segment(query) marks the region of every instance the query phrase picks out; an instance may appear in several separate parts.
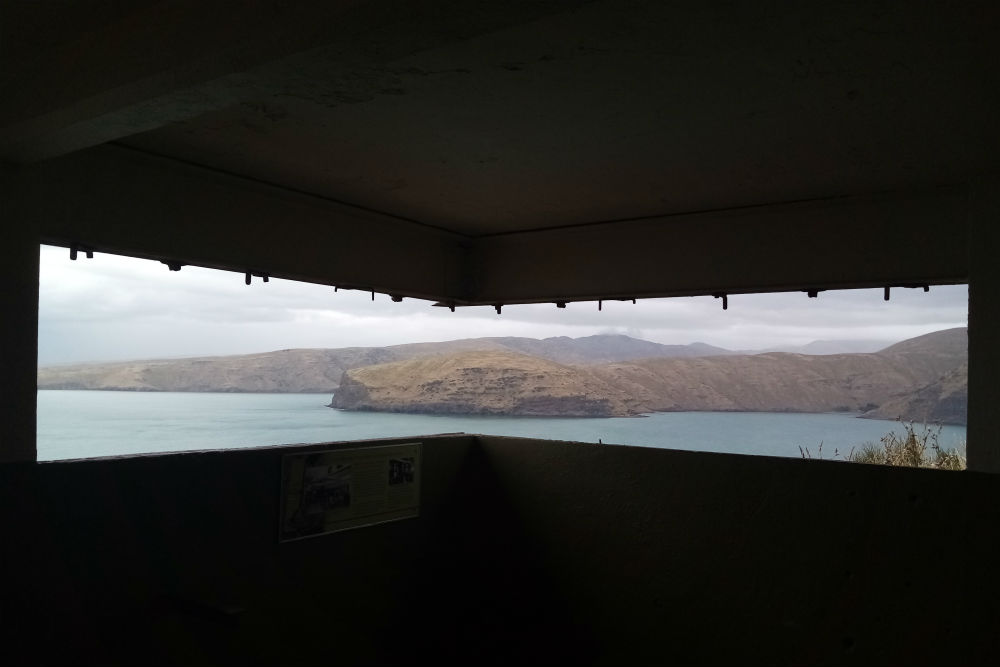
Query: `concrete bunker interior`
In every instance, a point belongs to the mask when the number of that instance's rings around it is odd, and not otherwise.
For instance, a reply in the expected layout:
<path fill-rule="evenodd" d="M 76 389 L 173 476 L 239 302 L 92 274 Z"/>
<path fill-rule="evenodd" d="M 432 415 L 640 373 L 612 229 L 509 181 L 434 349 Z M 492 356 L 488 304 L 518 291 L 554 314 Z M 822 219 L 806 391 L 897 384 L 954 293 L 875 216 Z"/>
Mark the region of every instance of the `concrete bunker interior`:
<path fill-rule="evenodd" d="M 0 101 L 2 334 L 3 414 L 3 641 L 12 662 L 293 663 L 468 661 L 887 663 L 995 662 L 997 652 L 997 483 L 1000 455 L 992 422 L 998 360 L 997 177 L 997 8 L 993 5 L 687 5 L 639 2 L 472 3 L 253 3 L 239 10 L 216 3 L 12 3 L 3 7 L 4 100 Z M 365 289 L 461 306 L 785 290 L 969 282 L 970 355 L 969 472 L 953 473 L 466 436 L 426 439 L 422 517 L 288 545 L 275 543 L 278 448 L 42 465 L 34 462 L 38 243 L 61 245 Z"/>

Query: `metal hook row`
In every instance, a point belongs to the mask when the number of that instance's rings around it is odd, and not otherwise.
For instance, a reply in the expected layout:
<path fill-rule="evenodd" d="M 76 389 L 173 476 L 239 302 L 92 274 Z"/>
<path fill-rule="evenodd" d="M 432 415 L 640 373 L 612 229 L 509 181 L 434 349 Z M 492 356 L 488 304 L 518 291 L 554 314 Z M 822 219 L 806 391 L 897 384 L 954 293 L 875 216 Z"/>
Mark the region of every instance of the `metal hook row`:
<path fill-rule="evenodd" d="M 75 242 L 70 244 L 70 259 L 76 261 L 79 252 L 84 252 L 87 259 L 94 257 L 95 248 Z M 883 295 L 884 301 L 890 301 L 891 287 L 899 287 L 913 289 L 921 288 L 924 292 L 929 292 L 929 284 L 918 283 L 916 284 L 909 283 L 894 285 L 885 285 Z M 250 286 L 253 276 L 261 277 L 264 283 L 269 282 L 269 274 L 265 272 L 245 271 L 245 284 Z M 173 272 L 180 271 L 182 267 L 188 265 L 176 260 L 159 260 Z M 723 310 L 728 310 L 728 294 L 723 292 L 717 292 L 710 295 L 715 298 L 721 299 Z M 817 298 L 819 293 L 827 290 L 820 288 L 809 288 L 801 290 L 810 298 Z M 455 312 L 456 305 L 454 301 L 433 304 L 448 307 L 451 312 Z M 389 293 L 391 300 L 396 303 L 402 302 L 404 297 L 400 295 Z M 552 302 L 560 309 L 565 309 L 568 302 L 563 300 Z M 334 285 L 335 293 L 341 289 L 349 290 L 358 289 L 354 287 Z M 494 303 L 493 307 L 499 316 L 502 311 L 503 303 Z M 636 305 L 637 298 L 622 298 L 617 301 L 630 301 Z M 603 310 L 603 299 L 598 299 L 598 312 Z M 369 289 L 373 302 L 376 292 Z"/>
<path fill-rule="evenodd" d="M 715 298 L 721 299 L 723 310 L 728 310 L 728 293 L 720 292 L 715 292 L 710 295 Z M 914 289 L 919 288 L 928 293 L 930 288 L 929 284 L 902 284 L 893 286 Z M 817 298 L 819 293 L 827 290 L 818 288 L 810 288 L 801 290 L 806 293 L 809 298 Z M 890 290 L 892 286 L 884 286 L 884 300 L 889 302 L 890 296 Z M 567 301 L 554 301 L 555 306 L 561 309 L 566 308 Z M 501 313 L 503 303 L 492 304 L 498 315 Z M 598 311 L 603 311 L 603 299 L 597 300 L 598 306 Z M 626 301 L 631 300 L 634 305 L 636 298 L 624 298 L 617 301 Z M 454 303 L 450 304 L 452 312 L 454 312 Z"/>

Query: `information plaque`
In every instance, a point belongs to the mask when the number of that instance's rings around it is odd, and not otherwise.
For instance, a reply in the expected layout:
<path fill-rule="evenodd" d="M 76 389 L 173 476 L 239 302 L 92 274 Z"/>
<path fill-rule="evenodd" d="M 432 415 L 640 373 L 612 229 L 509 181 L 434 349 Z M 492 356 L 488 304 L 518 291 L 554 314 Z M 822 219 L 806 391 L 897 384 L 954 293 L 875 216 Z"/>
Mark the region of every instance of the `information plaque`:
<path fill-rule="evenodd" d="M 407 443 L 396 445 L 335 449 L 287 455 L 283 457 L 279 541 L 290 541 L 370 525 L 419 516 L 421 457 L 421 443 Z"/>

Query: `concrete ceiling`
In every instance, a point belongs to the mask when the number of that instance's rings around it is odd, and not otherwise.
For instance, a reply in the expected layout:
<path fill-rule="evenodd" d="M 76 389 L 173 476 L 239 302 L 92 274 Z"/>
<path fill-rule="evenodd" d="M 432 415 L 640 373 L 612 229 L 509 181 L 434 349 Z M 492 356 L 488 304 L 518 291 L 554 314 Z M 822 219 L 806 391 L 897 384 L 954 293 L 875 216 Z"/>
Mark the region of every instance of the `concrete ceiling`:
<path fill-rule="evenodd" d="M 148 3 L 141 11 L 126 3 L 102 3 L 76 33 L 64 18 L 39 49 L 28 34 L 47 25 L 45 17 L 22 7 L 17 17 L 23 28 L 5 55 L 17 94 L 0 103 L 0 154 L 15 162 L 38 161 L 107 141 L 471 236 L 950 185 L 1000 167 L 997 13 L 994 3 L 739 3 L 589 2 L 507 3 L 444 2 L 266 3 L 237 15 L 205 3 Z M 52 91 L 51 80 L 74 72 L 74 83 Z"/>

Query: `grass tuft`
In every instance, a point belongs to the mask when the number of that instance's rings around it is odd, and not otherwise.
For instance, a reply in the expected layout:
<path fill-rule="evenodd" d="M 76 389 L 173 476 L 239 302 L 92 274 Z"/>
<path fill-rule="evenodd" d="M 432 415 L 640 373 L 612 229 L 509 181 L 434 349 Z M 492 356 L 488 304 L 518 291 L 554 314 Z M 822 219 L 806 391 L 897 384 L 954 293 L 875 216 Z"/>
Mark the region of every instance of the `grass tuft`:
<path fill-rule="evenodd" d="M 943 426 L 929 426 L 925 424 L 918 428 L 914 423 L 901 422 L 905 433 L 901 435 L 892 431 L 881 437 L 879 443 L 865 442 L 841 459 L 857 463 L 953 470 L 965 470 L 967 462 L 957 449 L 942 449 L 938 441 Z M 812 458 L 809 448 L 799 448 L 803 458 Z M 835 452 L 834 459 L 840 458 L 839 452 Z M 822 443 L 819 450 L 821 459 Z"/>

